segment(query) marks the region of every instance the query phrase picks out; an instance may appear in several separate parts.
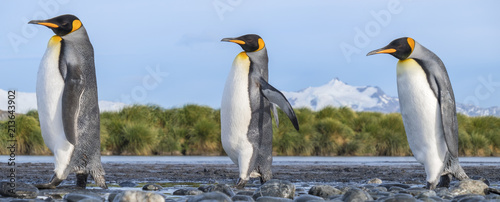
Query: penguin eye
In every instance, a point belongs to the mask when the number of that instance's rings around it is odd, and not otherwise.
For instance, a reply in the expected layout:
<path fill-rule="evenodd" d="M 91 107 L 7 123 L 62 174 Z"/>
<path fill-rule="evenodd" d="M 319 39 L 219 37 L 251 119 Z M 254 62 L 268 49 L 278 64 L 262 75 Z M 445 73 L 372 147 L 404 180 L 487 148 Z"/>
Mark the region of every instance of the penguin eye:
<path fill-rule="evenodd" d="M 69 25 L 68 24 L 67 22 L 64 22 L 60 25 L 65 26 Z"/>

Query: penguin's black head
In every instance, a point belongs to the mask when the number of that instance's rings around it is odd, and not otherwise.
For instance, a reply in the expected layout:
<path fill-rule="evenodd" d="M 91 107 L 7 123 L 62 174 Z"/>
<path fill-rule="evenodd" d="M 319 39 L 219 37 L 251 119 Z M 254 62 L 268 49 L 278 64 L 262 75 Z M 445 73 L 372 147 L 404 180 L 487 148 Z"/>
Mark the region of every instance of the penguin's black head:
<path fill-rule="evenodd" d="M 33 20 L 28 23 L 31 24 L 36 24 L 43 25 L 53 30 L 54 33 L 59 36 L 63 36 L 68 34 L 79 29 L 82 25 L 81 21 L 76 17 L 77 16 L 66 14 L 68 15 L 63 15 L 46 20 Z"/>
<path fill-rule="evenodd" d="M 374 50 L 368 53 L 367 56 L 377 54 L 383 53 L 387 53 L 392 55 L 400 60 L 402 60 L 406 59 L 410 56 L 413 51 L 415 46 L 415 42 L 412 38 L 408 37 L 402 37 L 404 38 L 399 38 L 394 40 L 391 42 L 386 46 L 380 49 Z"/>
<path fill-rule="evenodd" d="M 225 38 L 220 41 L 224 41 L 236 43 L 240 45 L 245 52 L 253 52 L 258 51 L 264 48 L 265 44 L 263 40 L 259 35 L 253 34 L 247 34 L 249 35 L 245 35 L 235 38 Z"/>

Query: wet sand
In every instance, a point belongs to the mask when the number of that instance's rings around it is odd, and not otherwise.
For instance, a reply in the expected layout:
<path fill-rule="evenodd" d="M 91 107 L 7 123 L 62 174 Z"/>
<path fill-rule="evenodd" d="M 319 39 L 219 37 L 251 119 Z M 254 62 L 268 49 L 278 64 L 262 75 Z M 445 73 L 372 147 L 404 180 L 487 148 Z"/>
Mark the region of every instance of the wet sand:
<path fill-rule="evenodd" d="M 344 183 L 365 184 L 369 179 L 378 178 L 386 182 L 394 182 L 408 184 L 420 184 L 425 185 L 425 172 L 423 166 L 419 165 L 405 165 L 381 166 L 359 165 L 273 165 L 273 178 L 278 179 L 291 181 L 293 183 L 307 183 L 344 184 Z M 157 164 L 103 163 L 104 168 L 107 173 L 105 177 L 107 182 L 118 183 L 129 181 L 140 183 L 171 182 L 221 183 L 233 184 L 237 178 L 238 172 L 236 165 L 220 164 Z M 16 174 L 17 181 L 27 183 L 46 183 L 53 175 L 53 163 L 22 163 L 17 166 Z M 485 178 L 494 184 L 498 184 L 500 180 L 498 173 L 500 169 L 498 166 L 462 166 L 469 176 L 480 176 Z M 63 184 L 69 185 L 75 183 L 75 175 L 71 174 Z M 6 163 L 0 163 L 0 168 L 6 174 L 9 168 Z M 258 179 L 254 179 L 254 183 L 258 183 Z"/>

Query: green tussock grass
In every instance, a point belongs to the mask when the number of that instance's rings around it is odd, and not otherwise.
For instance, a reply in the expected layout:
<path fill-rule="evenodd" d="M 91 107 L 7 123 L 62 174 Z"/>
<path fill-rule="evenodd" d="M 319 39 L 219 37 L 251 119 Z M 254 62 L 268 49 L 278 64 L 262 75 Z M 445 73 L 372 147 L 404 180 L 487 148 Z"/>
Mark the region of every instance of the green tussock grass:
<path fill-rule="evenodd" d="M 401 115 L 397 113 L 385 114 L 374 112 L 356 112 L 348 108 L 338 108 L 328 107 L 316 112 L 304 108 L 294 109 L 299 121 L 300 131 L 296 131 L 286 115 L 279 109 L 279 115 L 280 123 L 278 128 L 273 120 L 273 153 L 277 155 L 298 156 L 408 156 L 412 155 L 406 137 Z M 177 108 L 165 109 L 155 105 L 136 105 L 125 108 L 118 112 L 107 112 L 101 113 L 101 149 L 103 154 L 114 155 L 225 155 L 221 144 L 220 127 L 220 110 L 193 104 Z M 459 128 L 459 156 L 500 156 L 500 117 L 470 117 L 458 114 Z M 31 111 L 24 115 L 18 115 L 16 119 L 18 148 L 17 154 L 24 155 L 49 155 L 50 153 L 43 141 L 36 111 Z M 0 136 L 5 137 L 0 140 L 0 153 L 4 155 L 9 154 L 7 138 L 7 121 L 0 121 Z"/>

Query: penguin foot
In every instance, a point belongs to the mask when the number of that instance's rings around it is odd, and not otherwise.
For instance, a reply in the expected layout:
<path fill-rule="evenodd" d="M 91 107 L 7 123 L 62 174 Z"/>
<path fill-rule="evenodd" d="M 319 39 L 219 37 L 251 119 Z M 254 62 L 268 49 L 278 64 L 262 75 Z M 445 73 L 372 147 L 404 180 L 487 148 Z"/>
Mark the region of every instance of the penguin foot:
<path fill-rule="evenodd" d="M 77 187 L 85 189 L 86 187 L 87 182 L 88 178 L 88 174 L 84 173 L 77 173 L 76 176 L 77 180 L 76 185 Z"/>
<path fill-rule="evenodd" d="M 427 182 L 426 189 L 433 190 L 436 188 L 437 184 L 436 182 L 433 183 Z"/>
<path fill-rule="evenodd" d="M 49 183 L 43 184 L 34 184 L 36 185 L 33 185 L 39 189 L 55 189 L 63 180 L 58 178 L 55 174 L 54 174 Z"/>
<path fill-rule="evenodd" d="M 239 178 L 237 183 L 235 187 L 238 189 L 243 189 L 248 181 L 249 180 L 244 180 L 241 178 Z"/>
<path fill-rule="evenodd" d="M 448 188 L 450 185 L 452 178 L 451 174 L 446 174 L 448 175 L 442 175 L 438 184 L 437 183 L 437 187 L 444 187 Z"/>
<path fill-rule="evenodd" d="M 96 184 L 97 185 L 103 189 L 108 189 L 106 182 L 105 184 L 105 180 L 104 176 L 100 175 L 98 176 L 93 176 L 94 180 Z"/>

